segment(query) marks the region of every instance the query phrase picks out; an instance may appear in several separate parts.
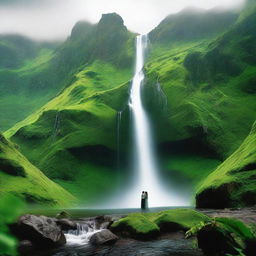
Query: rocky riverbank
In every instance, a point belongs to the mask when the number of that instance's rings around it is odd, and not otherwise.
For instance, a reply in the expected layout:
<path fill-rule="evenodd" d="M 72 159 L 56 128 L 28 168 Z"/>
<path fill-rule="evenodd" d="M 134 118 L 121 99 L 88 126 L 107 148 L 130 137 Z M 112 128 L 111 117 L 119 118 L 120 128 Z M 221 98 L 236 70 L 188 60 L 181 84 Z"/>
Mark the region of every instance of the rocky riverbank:
<path fill-rule="evenodd" d="M 11 226 L 11 230 L 20 241 L 19 252 L 21 256 L 87 256 L 96 255 L 101 256 L 106 255 L 117 256 L 122 255 L 126 256 L 147 255 L 156 255 L 163 256 L 167 255 L 182 256 L 197 256 L 204 255 L 202 251 L 196 246 L 196 237 L 185 239 L 185 231 L 189 229 L 185 222 L 181 222 L 176 218 L 175 222 L 169 220 L 169 225 L 163 224 L 164 228 L 161 227 L 161 223 L 157 220 L 160 228 L 149 237 L 145 235 L 138 235 L 139 230 L 132 230 L 132 224 L 125 226 L 121 225 L 120 219 L 130 221 L 126 215 L 109 215 L 78 219 L 64 218 L 60 219 L 56 218 L 50 218 L 45 216 L 25 215 L 19 218 L 18 222 Z M 200 218 L 196 221 L 200 221 L 201 216 L 218 217 L 231 217 L 239 219 L 248 224 L 256 224 L 256 209 L 250 208 L 245 209 L 201 210 L 199 213 L 188 209 L 191 219 Z M 160 220 L 166 219 L 167 213 L 158 216 Z M 113 223 L 119 224 L 119 229 L 114 227 Z M 142 220 L 143 225 L 147 220 Z"/>

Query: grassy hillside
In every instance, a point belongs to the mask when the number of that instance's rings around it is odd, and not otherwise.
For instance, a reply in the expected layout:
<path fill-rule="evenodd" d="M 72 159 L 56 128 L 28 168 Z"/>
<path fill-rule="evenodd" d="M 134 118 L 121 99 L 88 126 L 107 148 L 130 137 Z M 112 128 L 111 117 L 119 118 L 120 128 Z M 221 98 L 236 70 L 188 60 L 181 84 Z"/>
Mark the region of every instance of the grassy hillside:
<path fill-rule="evenodd" d="M 132 76 L 132 65 L 134 57 L 134 41 L 135 35 L 129 32 L 124 25 L 121 17 L 114 13 L 104 15 L 98 24 L 92 25 L 86 22 L 79 22 L 75 25 L 69 38 L 55 53 L 45 65 L 54 66 L 58 75 L 63 74 L 66 78 L 67 86 L 53 99 L 22 121 L 17 123 L 4 134 L 20 145 L 21 151 L 28 157 L 31 162 L 43 170 L 45 174 L 65 187 L 74 194 L 83 199 L 84 203 L 93 202 L 96 197 L 106 197 L 108 192 L 115 187 L 108 185 L 115 181 L 116 161 L 116 155 L 113 151 L 116 147 L 116 131 L 117 111 L 123 109 L 127 102 L 128 96 L 128 83 Z M 41 71 L 40 76 L 45 75 L 45 70 Z"/>
<path fill-rule="evenodd" d="M 36 51 L 36 43 L 31 41 L 24 50 L 23 58 L 17 65 L 13 57 L 14 64 L 10 65 L 8 61 L 10 56 L 4 57 L 5 49 L 2 54 L 0 49 L 1 58 L 0 69 L 0 88 L 1 92 L 0 99 L 0 107 L 2 111 L 0 114 L 0 130 L 5 131 L 17 122 L 22 120 L 52 99 L 58 95 L 60 91 L 74 82 L 77 73 L 97 59 L 103 61 L 111 63 L 113 65 L 124 69 L 131 68 L 133 61 L 133 41 L 134 35 L 128 31 L 124 25 L 121 17 L 113 13 L 104 15 L 98 24 L 94 25 L 84 22 L 80 22 L 74 27 L 70 37 L 56 49 L 49 47 L 45 44 L 40 44 L 41 48 Z M 13 45 L 12 53 L 19 59 L 22 52 L 20 44 Z M 4 39 L 0 37 L 0 46 L 6 44 Z M 26 52 L 26 59 L 24 56 Z"/>
<path fill-rule="evenodd" d="M 197 192 L 196 201 L 197 207 L 215 208 L 236 207 L 251 206 L 256 204 L 256 183 L 255 179 L 256 171 L 256 124 L 254 124 L 250 133 L 238 149 L 228 158 L 212 173 L 203 181 Z"/>
<path fill-rule="evenodd" d="M 256 11 L 250 5 L 250 11 L 247 9 L 240 14 L 237 21 L 235 20 L 223 27 L 221 32 L 204 35 L 187 37 L 184 39 L 166 35 L 173 35 L 183 27 L 178 24 L 184 24 L 178 15 L 170 16 L 149 34 L 151 41 L 149 54 L 145 69 L 147 74 L 147 80 L 144 89 L 144 101 L 154 127 L 155 136 L 159 143 L 159 153 L 162 164 L 162 171 L 169 180 L 176 179 L 180 186 L 184 184 L 184 189 L 190 186 L 195 187 L 217 167 L 221 161 L 230 155 L 238 148 L 249 132 L 254 121 L 256 112 L 255 97 L 255 80 L 256 64 L 253 52 L 256 44 L 255 32 L 256 28 L 255 23 Z M 182 35 L 191 35 L 184 26 Z M 188 26 L 196 28 L 192 19 Z M 204 25 L 212 26 L 212 23 L 208 24 L 209 16 Z M 190 17 L 186 12 L 180 16 Z M 202 18 L 205 14 L 201 13 L 198 17 Z M 229 17 L 235 17 L 228 13 Z"/>
<path fill-rule="evenodd" d="M 171 45 L 152 44 L 152 48 L 149 60 L 146 66 L 146 70 L 148 79 L 147 86 L 149 92 L 156 84 L 160 85 L 168 101 L 168 106 L 164 114 L 166 122 L 154 122 L 159 124 L 158 130 L 162 131 L 158 136 L 160 141 L 167 141 L 171 142 L 192 140 L 195 145 L 194 139 L 204 145 L 207 149 L 216 153 L 220 158 L 224 158 L 232 153 L 241 143 L 248 133 L 255 117 L 256 110 L 255 101 L 254 84 L 256 67 L 256 63 L 252 52 L 255 47 L 256 38 L 255 37 L 255 20 L 256 12 L 254 12 L 236 24 L 227 32 L 215 39 L 172 43 Z M 150 102 L 150 96 L 148 98 L 148 109 L 154 114 L 154 108 Z M 158 115 L 155 115 L 155 121 Z"/>
<path fill-rule="evenodd" d="M 50 206 L 67 206 L 74 205 L 77 201 L 77 199 L 60 186 L 53 182 L 49 179 L 37 168 L 33 165 L 17 150 L 17 146 L 12 143 L 1 135 L 0 136 L 0 194 L 7 193 L 11 193 L 23 198 L 29 203 L 46 204 Z"/>
<path fill-rule="evenodd" d="M 124 107 L 128 97 L 128 82 L 131 76 L 131 70 L 127 69 L 118 69 L 114 66 L 108 63 L 100 61 L 95 61 L 94 63 L 81 71 L 76 76 L 76 81 L 55 98 L 44 106 L 38 111 L 6 132 L 7 136 L 20 145 L 22 152 L 37 166 L 43 170 L 47 176 L 54 179 L 68 189 L 83 198 L 84 202 L 90 199 L 95 201 L 95 196 L 105 196 L 113 187 L 108 186 L 115 181 L 116 156 L 113 150 L 116 146 L 116 122 L 117 112 Z M 102 194 L 97 190 L 100 186 Z"/>
<path fill-rule="evenodd" d="M 6 36 L 0 36 L 0 54 L 1 58 L 0 63 L 0 88 L 1 92 L 0 99 L 0 107 L 1 111 L 0 116 L 0 130 L 3 131 L 10 127 L 17 122 L 25 118 L 28 114 L 34 111 L 56 93 L 54 88 L 47 90 L 40 90 L 44 88 L 43 83 L 42 75 L 40 79 L 40 73 L 44 70 L 48 68 L 48 63 L 52 57 L 54 50 L 57 46 L 56 44 L 42 43 L 35 42 L 17 35 L 10 35 Z"/>

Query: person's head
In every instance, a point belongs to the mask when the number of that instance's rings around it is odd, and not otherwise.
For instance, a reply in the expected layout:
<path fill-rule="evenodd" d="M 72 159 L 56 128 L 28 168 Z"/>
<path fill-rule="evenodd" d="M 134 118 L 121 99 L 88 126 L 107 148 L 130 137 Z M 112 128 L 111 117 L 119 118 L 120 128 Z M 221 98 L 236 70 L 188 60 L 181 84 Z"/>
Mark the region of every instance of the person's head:
<path fill-rule="evenodd" d="M 144 192 L 146 191 L 142 191 L 142 194 L 146 193 Z"/>
<path fill-rule="evenodd" d="M 146 190 L 145 194 L 148 195 L 148 192 Z"/>

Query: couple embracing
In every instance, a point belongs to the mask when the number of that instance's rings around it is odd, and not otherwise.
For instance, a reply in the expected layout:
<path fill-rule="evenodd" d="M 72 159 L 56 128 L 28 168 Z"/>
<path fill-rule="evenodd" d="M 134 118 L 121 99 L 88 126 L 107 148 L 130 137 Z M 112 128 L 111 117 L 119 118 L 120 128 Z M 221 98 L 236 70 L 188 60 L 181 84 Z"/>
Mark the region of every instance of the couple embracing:
<path fill-rule="evenodd" d="M 142 191 L 141 200 L 141 209 L 147 209 L 148 207 L 148 192 L 146 191 Z"/>

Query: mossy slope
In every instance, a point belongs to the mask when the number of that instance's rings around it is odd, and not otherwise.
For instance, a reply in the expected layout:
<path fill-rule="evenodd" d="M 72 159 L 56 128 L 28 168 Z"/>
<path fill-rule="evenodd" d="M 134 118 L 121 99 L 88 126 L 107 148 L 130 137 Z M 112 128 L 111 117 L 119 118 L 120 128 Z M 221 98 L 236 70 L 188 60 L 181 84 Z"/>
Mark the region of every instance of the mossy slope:
<path fill-rule="evenodd" d="M 116 123 L 117 111 L 123 109 L 127 102 L 129 81 L 132 76 L 132 66 L 134 55 L 134 41 L 135 35 L 128 31 L 119 15 L 113 14 L 104 14 L 98 24 L 92 25 L 86 22 L 78 22 L 73 29 L 71 35 L 64 44 L 59 47 L 49 63 L 52 68 L 52 72 L 69 78 L 66 82 L 66 87 L 55 97 L 45 105 L 24 120 L 15 125 L 5 133 L 7 137 L 11 137 L 14 142 L 19 144 L 23 153 L 50 178 L 54 179 L 73 193 L 83 198 L 85 204 L 89 201 L 95 202 L 95 196 L 106 197 L 106 193 L 112 189 L 108 185 L 115 179 L 116 159 L 114 151 L 116 144 Z M 59 80 L 57 87 L 61 84 Z M 99 194 L 99 186 L 101 189 Z"/>
<path fill-rule="evenodd" d="M 238 149 L 228 158 L 212 173 L 205 179 L 197 191 L 196 200 L 197 207 L 217 208 L 232 207 L 238 207 L 251 206 L 256 204 L 256 181 L 255 177 L 256 173 L 256 124 L 254 124 L 250 133 Z"/>
<path fill-rule="evenodd" d="M 256 28 L 255 24 L 256 10 L 241 18 L 229 29 L 222 35 L 214 35 L 210 38 L 175 42 L 170 41 L 163 43 L 153 42 L 146 69 L 148 80 L 145 89 L 147 97 L 146 104 L 149 111 L 154 114 L 153 119 L 157 126 L 155 130 L 160 142 L 175 142 L 193 139 L 194 145 L 203 144 L 205 148 L 215 152 L 222 159 L 231 154 L 242 142 L 253 124 L 256 112 L 254 86 L 256 62 L 252 51 L 255 47 L 256 40 L 255 35 Z M 168 106 L 164 114 L 159 115 L 159 110 L 149 92 L 159 84 L 167 98 Z"/>
<path fill-rule="evenodd" d="M 46 204 L 50 206 L 64 206 L 73 205 L 76 203 L 76 199 L 69 193 L 64 189 L 49 179 L 38 169 L 27 160 L 17 149 L 15 145 L 5 138 L 0 134 L 0 194 L 7 193 L 11 193 L 23 198 L 30 203 Z"/>
<path fill-rule="evenodd" d="M 20 145 L 22 152 L 49 177 L 54 179 L 68 189 L 83 198 L 84 202 L 94 201 L 96 196 L 107 196 L 107 192 L 114 188 L 107 185 L 115 180 L 116 158 L 114 151 L 116 146 L 116 122 L 117 112 L 124 107 L 128 97 L 128 82 L 131 76 L 131 71 L 128 69 L 118 69 L 114 66 L 102 61 L 95 61 L 93 64 L 80 71 L 76 76 L 76 81 L 61 93 L 61 94 L 23 121 L 17 124 L 11 129 L 6 132 L 7 136 Z M 98 187 L 101 187 L 101 193 L 99 193 Z"/>

